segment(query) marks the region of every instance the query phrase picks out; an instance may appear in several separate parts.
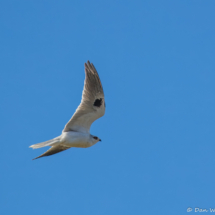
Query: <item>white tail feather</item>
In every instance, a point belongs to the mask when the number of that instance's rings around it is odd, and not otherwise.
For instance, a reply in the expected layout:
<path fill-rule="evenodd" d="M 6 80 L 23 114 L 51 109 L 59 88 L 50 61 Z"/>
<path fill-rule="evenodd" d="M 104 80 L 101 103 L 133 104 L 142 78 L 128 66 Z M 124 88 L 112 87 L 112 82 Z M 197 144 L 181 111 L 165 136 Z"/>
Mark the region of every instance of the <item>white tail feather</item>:
<path fill-rule="evenodd" d="M 28 147 L 35 149 L 44 147 L 48 146 L 52 146 L 58 143 L 60 143 L 60 137 L 62 136 L 59 136 L 55 138 L 41 143 L 35 144 Z"/>

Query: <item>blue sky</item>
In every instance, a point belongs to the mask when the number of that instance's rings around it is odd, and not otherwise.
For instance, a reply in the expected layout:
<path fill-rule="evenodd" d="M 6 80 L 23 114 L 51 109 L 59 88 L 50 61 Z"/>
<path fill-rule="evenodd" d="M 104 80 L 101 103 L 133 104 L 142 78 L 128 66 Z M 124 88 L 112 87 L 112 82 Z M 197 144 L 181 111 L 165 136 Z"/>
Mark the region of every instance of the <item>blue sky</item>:
<path fill-rule="evenodd" d="M 214 208 L 215 156 L 215 63 L 214 59 L 215 51 L 215 2 L 211 0 L 206 1 L 194 0 L 170 1 L 65 1 L 21 1 L 1 1 L 0 6 L 0 72 L 0 99 L 1 137 L 0 164 L 1 176 L 0 213 L 10 215 L 18 214 L 27 215 L 49 214 L 102 215 L 153 214 L 178 215 L 187 214 L 187 207 Z M 88 60 L 93 62 L 99 73 L 104 89 L 107 107 L 105 116 L 95 122 L 90 132 L 103 140 L 91 148 L 83 149 L 74 148 L 52 156 L 32 161 L 33 158 L 43 153 L 47 149 L 30 150 L 29 145 L 48 140 L 58 136 L 80 103 L 84 80 L 84 63 Z"/>

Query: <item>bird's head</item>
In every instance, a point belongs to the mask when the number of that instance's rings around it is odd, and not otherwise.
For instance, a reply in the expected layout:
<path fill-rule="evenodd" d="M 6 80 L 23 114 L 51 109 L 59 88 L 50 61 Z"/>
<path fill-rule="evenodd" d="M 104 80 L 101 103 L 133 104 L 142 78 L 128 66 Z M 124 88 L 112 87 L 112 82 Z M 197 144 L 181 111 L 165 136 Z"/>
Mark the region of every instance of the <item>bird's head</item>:
<path fill-rule="evenodd" d="M 100 141 L 102 140 L 100 139 L 96 136 L 92 136 L 92 140 L 94 144 Z"/>

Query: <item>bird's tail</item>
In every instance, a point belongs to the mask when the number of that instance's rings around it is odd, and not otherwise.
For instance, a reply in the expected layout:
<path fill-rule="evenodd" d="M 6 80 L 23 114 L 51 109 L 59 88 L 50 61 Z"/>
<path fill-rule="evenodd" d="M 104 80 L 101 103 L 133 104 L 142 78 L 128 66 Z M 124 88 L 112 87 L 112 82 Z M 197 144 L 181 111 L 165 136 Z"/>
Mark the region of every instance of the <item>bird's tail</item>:
<path fill-rule="evenodd" d="M 44 147 L 49 146 L 53 146 L 57 144 L 58 143 L 60 143 L 60 140 L 61 136 L 59 136 L 55 138 L 44 142 L 32 145 L 29 147 L 35 149 Z"/>

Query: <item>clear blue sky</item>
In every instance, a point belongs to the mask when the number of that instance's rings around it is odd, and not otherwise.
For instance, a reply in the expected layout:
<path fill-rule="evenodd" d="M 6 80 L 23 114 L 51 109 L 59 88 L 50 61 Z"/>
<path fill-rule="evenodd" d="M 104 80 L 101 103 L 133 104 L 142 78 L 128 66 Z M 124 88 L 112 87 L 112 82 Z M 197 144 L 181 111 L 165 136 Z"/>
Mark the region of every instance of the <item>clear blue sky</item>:
<path fill-rule="evenodd" d="M 215 29 L 215 0 L 145 1 L 71 1 L 28 1 L 4 1 L 0 2 L 0 117 L 1 121 L 0 180 L 0 214 L 9 215 L 21 214 L 26 215 L 50 214 L 79 215 L 136 215 L 151 214 L 178 215 L 187 214 L 187 207 L 215 208 L 214 200 L 215 180 Z M 30 150 L 29 145 L 48 140 L 60 135 L 63 128 L 73 114 L 80 102 L 84 81 L 84 63 L 88 60 L 93 62 L 99 73 L 103 85 L 106 98 L 106 113 L 104 117 L 96 121 L 91 128 L 91 133 L 103 140 L 91 148 L 83 149 L 74 148 L 58 154 L 33 161 L 31 160 L 47 149 Z"/>

